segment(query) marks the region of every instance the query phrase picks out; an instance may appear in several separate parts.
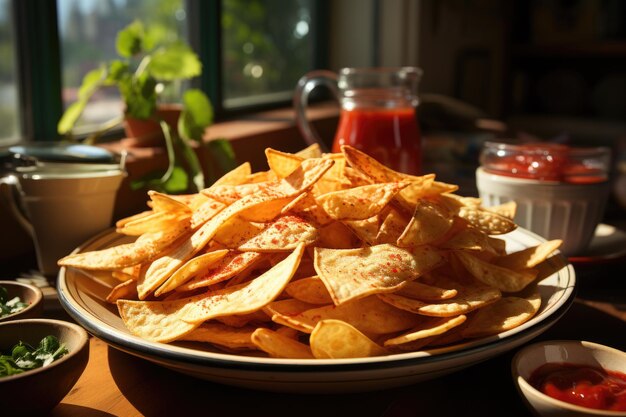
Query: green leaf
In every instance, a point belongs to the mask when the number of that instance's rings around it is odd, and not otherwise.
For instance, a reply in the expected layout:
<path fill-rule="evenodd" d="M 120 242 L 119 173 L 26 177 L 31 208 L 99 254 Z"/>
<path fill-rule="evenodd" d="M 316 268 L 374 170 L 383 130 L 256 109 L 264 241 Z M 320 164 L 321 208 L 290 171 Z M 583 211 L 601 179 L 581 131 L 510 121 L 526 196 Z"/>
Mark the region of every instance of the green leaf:
<path fill-rule="evenodd" d="M 144 48 L 144 26 L 140 21 L 136 20 L 130 24 L 118 33 L 116 40 L 116 48 L 119 55 L 128 58 L 143 52 Z"/>
<path fill-rule="evenodd" d="M 49 354 L 53 353 L 58 349 L 60 345 L 58 339 L 54 336 L 50 335 L 45 337 L 41 340 L 37 349 L 41 353 L 49 353 Z"/>
<path fill-rule="evenodd" d="M 8 292 L 5 287 L 1 286 L 0 287 L 0 303 L 2 304 L 6 303 L 7 300 L 8 302 Z"/>
<path fill-rule="evenodd" d="M 147 70 L 154 78 L 160 81 L 169 81 L 192 78 L 201 74 L 202 69 L 202 65 L 198 57 L 187 45 L 180 43 L 175 43 L 168 47 L 163 47 L 155 50 L 148 65 Z"/>
<path fill-rule="evenodd" d="M 237 167 L 237 163 L 234 150 L 230 143 L 227 139 L 217 139 L 209 141 L 206 145 L 223 172 L 227 172 Z"/>
<path fill-rule="evenodd" d="M 84 77 L 78 92 L 78 100 L 70 105 L 65 111 L 57 125 L 57 132 L 62 135 L 68 134 L 71 131 L 84 110 L 88 101 L 97 90 L 103 85 L 107 75 L 106 68 L 102 67 L 88 72 Z"/>
<path fill-rule="evenodd" d="M 164 172 L 155 171 L 150 173 L 142 179 L 131 182 L 131 188 L 135 190 L 146 188 L 162 192 L 173 194 L 185 192 L 188 190 L 189 179 L 186 171 L 177 162 L 176 157 L 175 144 L 183 147 L 187 144 L 177 136 L 175 131 L 171 131 L 170 126 L 163 120 L 159 122 L 164 134 L 168 158 L 168 169 Z M 193 170 L 198 168 L 194 168 L 191 164 Z"/>
<path fill-rule="evenodd" d="M 182 167 L 176 166 L 172 171 L 170 176 L 163 182 L 161 171 L 153 171 L 142 178 L 131 182 L 131 190 L 149 189 L 161 192 L 172 194 L 182 193 L 187 191 L 188 183 L 188 175 Z"/>
<path fill-rule="evenodd" d="M 53 361 L 54 360 L 58 359 L 69 352 L 64 343 L 63 344 L 59 344 L 57 348 L 54 352 L 51 353 L 51 357 Z"/>
<path fill-rule="evenodd" d="M 82 100 L 73 103 L 66 109 L 58 123 L 57 128 L 57 132 L 62 135 L 68 134 L 72 129 L 86 106 L 87 102 L 88 101 Z"/>
<path fill-rule="evenodd" d="M 121 82 L 126 79 L 130 77 L 132 74 L 128 63 L 118 60 L 114 60 L 109 63 L 108 69 L 108 73 L 105 82 L 109 85 L 115 85 L 115 83 Z"/>
<path fill-rule="evenodd" d="M 201 141 L 207 127 L 211 125 L 213 121 L 213 108 L 207 96 L 201 91 L 197 89 L 190 89 L 185 92 L 183 96 L 183 102 L 184 106 L 183 111 L 179 120 L 178 128 L 181 135 L 185 138 L 197 141 Z"/>
<path fill-rule="evenodd" d="M 184 169 L 180 166 L 176 166 L 168 180 L 163 184 L 164 190 L 168 193 L 174 194 L 184 192 L 187 190 L 188 184 L 188 176 Z"/>
<path fill-rule="evenodd" d="M 181 149 L 181 152 L 184 157 L 188 167 L 191 178 L 195 188 L 192 192 L 198 192 L 205 188 L 204 175 L 201 163 L 200 162 L 196 153 L 185 137 L 179 137 L 177 143 Z"/>
<path fill-rule="evenodd" d="M 144 44 L 144 48 L 147 52 L 151 50 L 159 45 L 163 45 L 171 41 L 172 32 L 170 28 L 163 24 L 159 23 L 154 23 L 145 28 Z"/>
<path fill-rule="evenodd" d="M 78 100 L 88 100 L 93 94 L 96 90 L 102 86 L 105 79 L 107 75 L 106 67 L 103 67 L 89 71 L 84 77 L 78 92 Z"/>
<path fill-rule="evenodd" d="M 130 186 L 131 190 L 135 191 L 143 189 L 147 189 L 149 184 L 154 182 L 159 184 L 161 183 L 160 179 L 162 175 L 162 173 L 158 171 L 153 171 L 138 179 L 130 181 Z M 156 191 L 162 191 L 162 188 L 152 188 Z"/>
<path fill-rule="evenodd" d="M 24 371 L 23 370 L 18 368 L 17 365 L 8 358 L 4 356 L 0 358 L 0 376 L 8 376 L 16 374 L 23 373 Z"/>
<path fill-rule="evenodd" d="M 18 343 L 18 344 L 13 347 L 11 355 L 13 359 L 13 360 L 17 360 L 31 353 L 28 347 L 21 342 Z"/>
<path fill-rule="evenodd" d="M 157 94 L 155 89 L 157 81 L 148 74 L 144 73 L 134 78 L 128 83 L 124 83 L 120 84 L 120 88 L 126 107 L 125 111 L 128 116 L 140 119 L 148 119 L 152 117 L 156 109 Z"/>

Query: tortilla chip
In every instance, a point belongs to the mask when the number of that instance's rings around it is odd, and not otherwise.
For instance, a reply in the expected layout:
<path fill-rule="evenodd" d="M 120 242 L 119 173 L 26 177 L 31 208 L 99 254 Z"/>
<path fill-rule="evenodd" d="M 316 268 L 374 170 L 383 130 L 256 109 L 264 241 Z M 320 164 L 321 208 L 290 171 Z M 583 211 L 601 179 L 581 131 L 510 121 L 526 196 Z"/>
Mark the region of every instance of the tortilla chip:
<path fill-rule="evenodd" d="M 397 241 L 398 246 L 405 247 L 428 244 L 433 242 L 445 235 L 452 226 L 454 218 L 452 213 L 448 211 L 444 205 L 439 204 L 435 201 L 425 199 L 421 199 L 417 201 L 413 215 L 402 234 Z"/>
<path fill-rule="evenodd" d="M 487 336 L 500 333 L 517 327 L 529 320 L 538 312 L 541 304 L 541 298 L 538 292 L 535 291 L 526 298 L 511 296 L 504 297 L 492 304 L 475 312 L 470 319 L 462 332 L 462 336 L 468 338 L 473 338 Z"/>
<path fill-rule="evenodd" d="M 296 300 L 283 300 L 272 303 L 267 306 L 265 312 L 272 316 L 272 321 L 310 334 L 320 320 L 335 319 L 347 322 L 369 337 L 401 331 L 413 327 L 419 323 L 421 319 L 416 315 L 396 308 L 381 301 L 375 295 L 365 298 L 354 300 L 340 305 L 316 306 Z"/>
<path fill-rule="evenodd" d="M 172 291 L 182 284 L 201 272 L 206 271 L 226 256 L 230 252 L 224 249 L 206 253 L 202 255 L 192 258 L 167 279 L 165 283 L 155 291 L 155 296 L 159 296 L 168 292 Z"/>
<path fill-rule="evenodd" d="M 389 183 L 367 185 L 359 187 L 327 193 L 316 198 L 317 201 L 331 218 L 338 220 L 364 220 L 376 215 L 385 207 L 398 192 L 409 184 L 408 182 L 393 182 Z"/>
<path fill-rule="evenodd" d="M 545 242 L 533 247 L 532 247 L 500 257 L 494 260 L 494 263 L 499 266 L 513 270 L 519 270 L 533 268 L 545 260 L 562 245 L 562 240 L 558 239 Z"/>
<path fill-rule="evenodd" d="M 483 261 L 476 257 L 466 252 L 458 251 L 454 253 L 467 270 L 478 280 L 488 285 L 495 287 L 504 292 L 515 292 L 520 291 L 535 280 L 538 271 L 530 269 L 515 271 L 505 268 Z"/>
<path fill-rule="evenodd" d="M 338 250 L 319 248 L 315 248 L 314 266 L 317 273 L 326 286 L 336 305 L 355 299 L 374 294 L 397 291 L 406 282 L 414 279 L 438 265 L 443 259 L 437 251 L 427 246 L 416 248 L 410 251 L 387 244 L 355 249 Z"/>
<path fill-rule="evenodd" d="M 256 345 L 252 342 L 251 337 L 256 328 L 252 327 L 246 327 L 236 328 L 219 323 L 213 322 L 209 322 L 201 325 L 179 339 L 181 341 L 190 341 L 208 343 L 233 349 L 246 349 L 244 350 L 256 349 Z"/>
<path fill-rule="evenodd" d="M 406 344 L 417 340 L 440 335 L 461 324 L 466 320 L 466 315 L 460 315 L 458 316 L 440 318 L 428 318 L 420 325 L 404 333 L 399 336 L 388 339 L 384 342 L 384 347 L 389 347 Z"/>
<path fill-rule="evenodd" d="M 400 309 L 412 312 L 416 314 L 434 317 L 450 317 L 468 313 L 492 303 L 501 298 L 501 293 L 497 289 L 477 282 L 471 285 L 467 285 L 448 278 L 442 278 L 437 281 L 448 288 L 455 288 L 458 294 L 452 298 L 437 302 L 426 302 L 410 298 L 395 294 L 379 294 L 378 297 L 383 301 Z"/>
<path fill-rule="evenodd" d="M 300 244 L 310 245 L 316 241 L 318 237 L 318 230 L 311 224 L 300 217 L 288 215 L 281 217 L 269 225 L 258 234 L 240 245 L 238 251 L 273 252 L 288 251 L 293 249 Z"/>
<path fill-rule="evenodd" d="M 261 260 L 265 255 L 253 252 L 248 252 L 240 253 L 232 250 L 228 255 L 221 259 L 219 263 L 204 273 L 193 278 L 189 281 L 181 285 L 175 290 L 185 291 L 189 291 L 219 283 L 229 279 L 241 273 Z"/>
<path fill-rule="evenodd" d="M 311 304 L 317 304 L 322 305 L 331 304 L 333 301 L 324 284 L 316 275 L 311 277 L 305 278 L 290 282 L 285 289 L 286 293 L 290 296 L 298 300 Z"/>
<path fill-rule="evenodd" d="M 258 328 L 252 335 L 252 341 L 256 347 L 265 352 L 271 357 L 297 359 L 312 359 L 314 358 L 308 345 L 299 342 L 278 332 L 273 331 L 265 328 Z"/>
<path fill-rule="evenodd" d="M 389 354 L 388 351 L 374 342 L 365 335 L 348 323 L 338 320 L 331 320 L 323 320 L 317 323 L 310 336 L 310 344 L 311 350 L 316 359 L 322 359 L 357 358 L 380 356 Z"/>
<path fill-rule="evenodd" d="M 246 284 L 170 302 L 155 302 L 121 300 L 117 302 L 120 314 L 127 328 L 134 334 L 148 340 L 163 342 L 173 341 L 189 333 L 204 321 L 222 316 L 246 314 L 259 310 L 274 300 L 283 290 L 295 272 L 304 251 L 304 245 L 300 245 L 297 249 L 284 260 L 262 275 Z"/>

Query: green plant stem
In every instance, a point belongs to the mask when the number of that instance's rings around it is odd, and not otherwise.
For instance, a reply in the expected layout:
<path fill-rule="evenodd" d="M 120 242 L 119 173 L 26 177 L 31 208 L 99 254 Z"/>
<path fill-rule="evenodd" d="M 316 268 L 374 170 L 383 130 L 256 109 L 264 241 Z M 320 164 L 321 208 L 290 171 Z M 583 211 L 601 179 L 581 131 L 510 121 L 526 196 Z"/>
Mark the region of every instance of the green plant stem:
<path fill-rule="evenodd" d="M 161 178 L 161 182 L 164 183 L 168 181 L 172 175 L 174 171 L 175 165 L 175 154 L 170 127 L 164 120 L 160 120 L 159 123 L 162 129 L 164 134 L 166 147 L 168 158 L 168 168 Z"/>
<path fill-rule="evenodd" d="M 98 139 L 104 134 L 108 131 L 114 128 L 122 123 L 124 119 L 124 115 L 121 115 L 103 123 L 101 128 L 97 131 L 87 137 L 83 143 L 91 145 L 97 143 Z"/>
<path fill-rule="evenodd" d="M 179 135 L 179 140 L 181 144 L 182 148 L 182 152 L 185 157 L 188 164 L 191 172 L 192 180 L 196 188 L 196 193 L 205 188 L 204 176 L 200 162 L 194 150 L 187 139 Z"/>
<path fill-rule="evenodd" d="M 152 57 L 149 55 L 147 55 L 143 57 L 143 58 L 140 62 L 135 71 L 135 77 L 137 77 L 143 73 L 149 64 L 150 62 Z"/>

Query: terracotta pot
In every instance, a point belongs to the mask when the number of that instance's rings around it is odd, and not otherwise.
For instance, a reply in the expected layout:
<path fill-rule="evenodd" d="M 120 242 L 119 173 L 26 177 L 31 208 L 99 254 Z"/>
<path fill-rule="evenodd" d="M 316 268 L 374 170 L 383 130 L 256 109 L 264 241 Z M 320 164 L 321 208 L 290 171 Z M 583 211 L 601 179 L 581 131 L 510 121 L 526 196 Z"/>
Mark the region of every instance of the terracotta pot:
<path fill-rule="evenodd" d="M 126 146 L 145 147 L 159 146 L 163 145 L 163 133 L 160 125 L 156 119 L 162 119 L 169 125 L 172 130 L 177 129 L 178 120 L 183 107 L 179 104 L 166 104 L 164 105 L 159 105 L 156 111 L 156 117 L 153 119 L 138 119 L 130 117 L 126 117 L 124 121 L 124 126 L 126 137 L 124 141 Z"/>

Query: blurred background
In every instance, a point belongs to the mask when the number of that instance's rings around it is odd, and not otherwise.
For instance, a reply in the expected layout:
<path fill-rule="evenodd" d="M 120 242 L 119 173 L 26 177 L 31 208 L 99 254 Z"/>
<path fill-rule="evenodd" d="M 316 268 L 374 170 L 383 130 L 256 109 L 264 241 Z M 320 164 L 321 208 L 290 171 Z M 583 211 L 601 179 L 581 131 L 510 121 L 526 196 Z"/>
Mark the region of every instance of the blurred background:
<path fill-rule="evenodd" d="M 475 193 L 474 172 L 481 143 L 495 137 L 523 137 L 574 144 L 610 146 L 614 151 L 614 192 L 608 214 L 621 220 L 626 202 L 623 178 L 626 172 L 626 2 L 615 0 L 333 0 L 215 0 L 0 0 L 0 147 L 36 140 L 60 140 L 55 127 L 64 109 L 75 100 L 84 74 L 116 55 L 115 38 L 117 32 L 135 19 L 141 19 L 158 37 L 188 41 L 203 61 L 203 74 L 190 82 L 210 95 L 217 122 L 244 120 L 268 109 L 291 109 L 292 90 L 303 73 L 319 68 L 414 65 L 425 70 L 420 86 L 419 119 L 424 135 L 426 169 L 436 172 L 441 180 L 460 183 L 465 194 Z M 99 91 L 79 121 L 78 134 L 88 134 L 93 125 L 119 115 L 123 107 L 115 89 Z M 31 243 L 6 212 L 0 211 L 0 221 L 8 232 L 1 240 L 6 254 L 23 252 Z M 331 140 L 336 114 L 330 118 L 327 139 Z M 177 101 L 178 88 L 166 94 L 168 101 Z M 112 141 L 121 138 L 121 129 L 108 138 Z"/>

